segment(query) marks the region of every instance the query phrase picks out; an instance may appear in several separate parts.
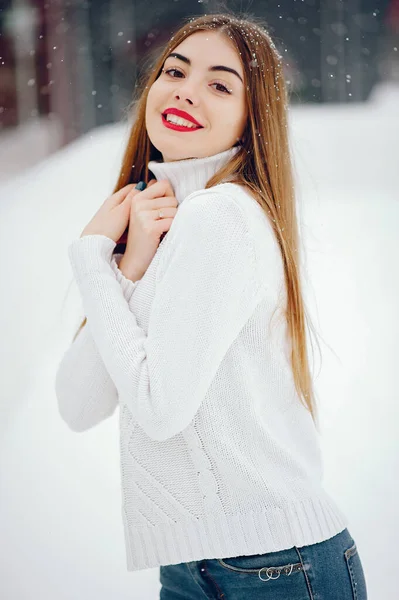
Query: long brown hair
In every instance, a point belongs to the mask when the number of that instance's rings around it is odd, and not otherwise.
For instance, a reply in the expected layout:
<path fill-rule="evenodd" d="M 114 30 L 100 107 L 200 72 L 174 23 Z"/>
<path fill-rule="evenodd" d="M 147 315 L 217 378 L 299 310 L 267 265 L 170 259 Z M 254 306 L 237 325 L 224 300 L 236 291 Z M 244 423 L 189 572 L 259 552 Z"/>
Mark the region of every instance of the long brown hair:
<path fill-rule="evenodd" d="M 283 258 L 287 296 L 285 311 L 291 343 L 291 363 L 296 390 L 302 403 L 309 411 L 317 426 L 316 403 L 307 353 L 305 324 L 308 320 L 302 292 L 300 261 L 299 233 L 293 175 L 288 132 L 288 94 L 284 77 L 282 58 L 261 20 L 227 14 L 209 14 L 188 20 L 172 37 L 141 83 L 137 100 L 133 100 L 129 110 L 135 107 L 135 115 L 114 193 L 131 182 L 149 181 L 148 164 L 149 160 L 162 160 L 162 154 L 150 143 L 145 124 L 145 111 L 149 89 L 159 76 L 167 56 L 184 40 L 197 31 L 216 30 L 226 35 L 239 54 L 244 70 L 248 118 L 239 151 L 228 163 L 207 182 L 206 189 L 227 180 L 246 186 L 254 196 L 268 217 L 275 233 Z M 74 337 L 75 338 L 86 322 L 85 318 Z"/>

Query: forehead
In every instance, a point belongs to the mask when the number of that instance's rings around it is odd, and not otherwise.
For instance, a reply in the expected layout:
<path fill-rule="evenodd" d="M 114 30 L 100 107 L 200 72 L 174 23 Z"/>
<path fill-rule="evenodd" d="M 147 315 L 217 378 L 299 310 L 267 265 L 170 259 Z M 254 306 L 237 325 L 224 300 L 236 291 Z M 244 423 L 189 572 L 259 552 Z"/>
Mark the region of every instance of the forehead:
<path fill-rule="evenodd" d="M 191 60 L 193 66 L 196 65 L 207 67 L 217 63 L 234 68 L 242 75 L 243 74 L 241 62 L 239 55 L 237 51 L 226 35 L 216 31 L 200 31 L 191 35 L 173 49 L 173 52 L 177 52 L 187 57 Z"/>

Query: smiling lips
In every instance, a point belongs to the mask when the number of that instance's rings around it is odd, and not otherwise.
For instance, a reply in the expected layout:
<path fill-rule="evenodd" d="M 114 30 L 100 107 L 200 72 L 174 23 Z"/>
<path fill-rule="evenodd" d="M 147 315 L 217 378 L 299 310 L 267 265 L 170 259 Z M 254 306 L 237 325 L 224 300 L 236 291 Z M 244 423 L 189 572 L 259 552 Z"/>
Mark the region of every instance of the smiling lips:
<path fill-rule="evenodd" d="M 164 125 L 169 128 L 178 131 L 187 132 L 192 131 L 196 131 L 203 128 L 201 124 L 197 121 L 190 115 L 184 111 L 178 109 L 172 108 L 167 108 L 162 115 L 162 120 Z M 165 116 L 169 114 L 176 117 L 173 122 L 167 120 Z M 193 124 L 191 125 L 187 124 L 180 121 L 185 121 Z"/>

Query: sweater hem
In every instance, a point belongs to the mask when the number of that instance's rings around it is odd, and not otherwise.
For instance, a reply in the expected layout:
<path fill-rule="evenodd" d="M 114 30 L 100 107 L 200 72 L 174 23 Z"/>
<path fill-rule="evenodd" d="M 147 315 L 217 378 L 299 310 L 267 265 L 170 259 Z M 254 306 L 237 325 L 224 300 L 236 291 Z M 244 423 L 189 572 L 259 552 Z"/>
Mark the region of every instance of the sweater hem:
<path fill-rule="evenodd" d="M 126 563 L 128 572 L 206 559 L 226 558 L 238 556 L 276 552 L 295 547 L 299 548 L 321 542 L 333 537 L 348 527 L 348 520 L 331 498 L 324 492 L 318 496 L 290 503 L 258 512 L 230 515 L 212 513 L 199 519 L 187 520 L 153 526 L 136 526 L 132 531 L 129 527 L 127 513 L 124 508 L 123 514 L 126 548 Z"/>

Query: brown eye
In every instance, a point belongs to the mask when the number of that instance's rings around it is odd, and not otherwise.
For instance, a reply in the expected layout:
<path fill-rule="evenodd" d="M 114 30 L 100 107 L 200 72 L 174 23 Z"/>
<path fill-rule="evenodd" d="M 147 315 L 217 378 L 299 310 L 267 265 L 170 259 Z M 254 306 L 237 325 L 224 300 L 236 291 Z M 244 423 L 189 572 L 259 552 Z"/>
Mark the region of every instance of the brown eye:
<path fill-rule="evenodd" d="M 183 75 L 180 70 L 173 68 L 169 68 L 171 69 L 163 70 L 164 73 L 169 75 L 172 71 L 181 74 L 179 75 Z M 171 77 L 176 77 L 173 75 L 171 75 Z"/>
<path fill-rule="evenodd" d="M 223 84 L 216 82 L 210 85 L 213 85 L 220 86 L 218 87 L 223 89 L 219 89 L 216 91 L 223 91 L 221 92 L 231 94 L 231 90 L 228 90 Z"/>
<path fill-rule="evenodd" d="M 184 73 L 182 73 L 179 69 L 175 68 L 170 68 L 168 69 L 162 69 L 162 73 L 168 75 L 173 78 L 182 78 L 184 77 Z M 217 87 L 217 91 L 221 92 L 225 94 L 231 94 L 233 90 L 230 90 L 223 84 L 219 82 L 215 82 L 211 84 L 211 86 L 213 85 Z M 172 73 L 175 73 L 179 75 L 175 75 Z"/>

